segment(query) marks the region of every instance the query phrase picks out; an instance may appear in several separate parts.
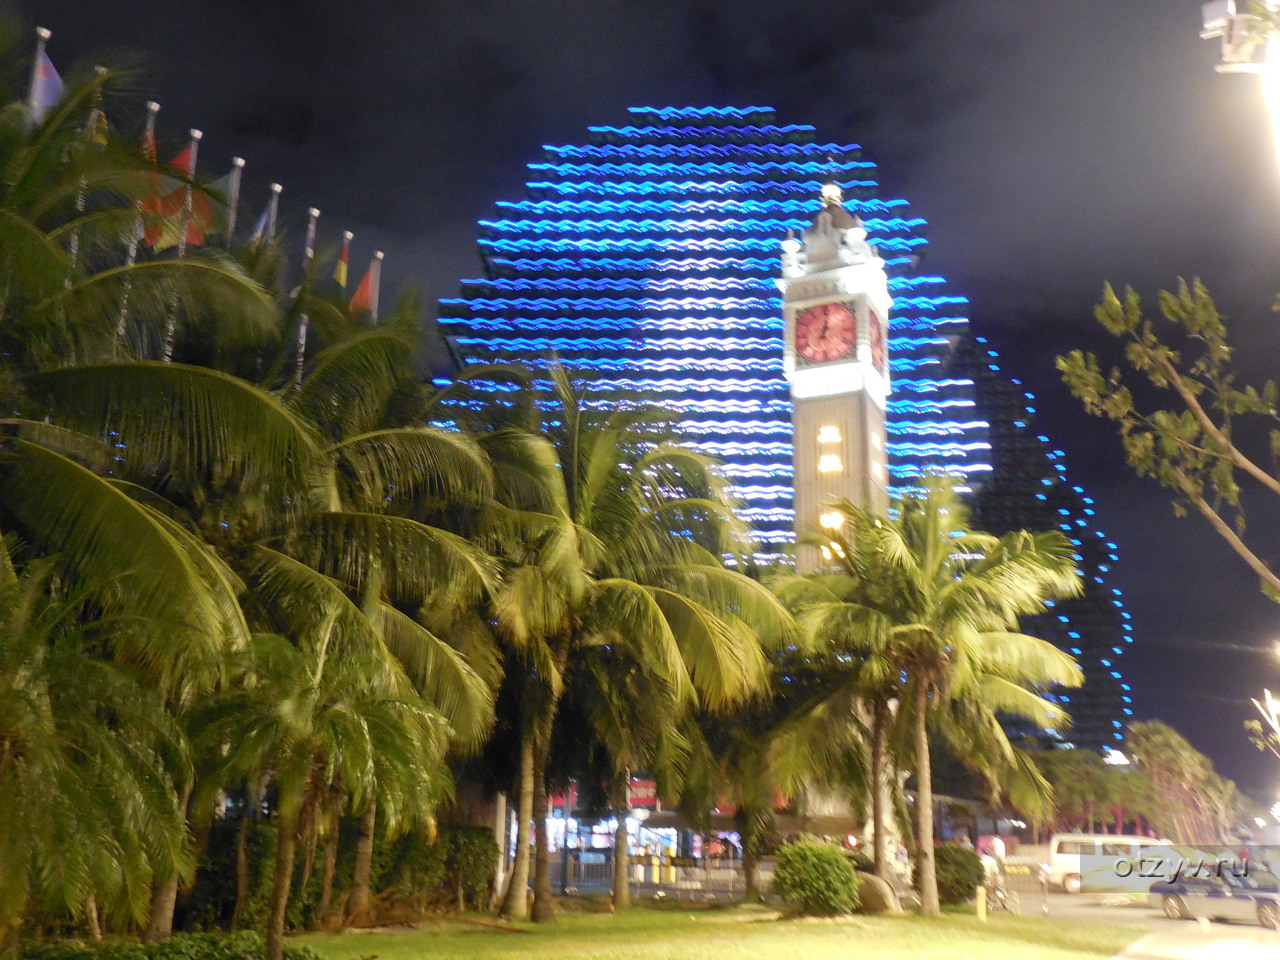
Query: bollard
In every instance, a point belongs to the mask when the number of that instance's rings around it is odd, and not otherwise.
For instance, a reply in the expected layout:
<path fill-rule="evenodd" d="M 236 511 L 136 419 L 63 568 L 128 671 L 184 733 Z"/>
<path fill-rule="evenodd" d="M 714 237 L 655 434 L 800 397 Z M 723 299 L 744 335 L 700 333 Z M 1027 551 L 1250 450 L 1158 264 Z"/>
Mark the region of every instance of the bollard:
<path fill-rule="evenodd" d="M 976 892 L 976 913 L 977 917 L 980 922 L 985 922 L 986 918 L 986 907 L 987 891 L 985 886 L 978 886 Z"/>

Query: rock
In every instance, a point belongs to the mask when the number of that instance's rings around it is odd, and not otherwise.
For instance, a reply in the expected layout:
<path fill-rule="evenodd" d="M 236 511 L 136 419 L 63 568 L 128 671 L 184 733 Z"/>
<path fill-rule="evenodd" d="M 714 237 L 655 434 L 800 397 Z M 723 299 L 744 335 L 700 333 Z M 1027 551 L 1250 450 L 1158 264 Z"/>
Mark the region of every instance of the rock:
<path fill-rule="evenodd" d="M 895 914 L 902 913 L 902 908 L 896 893 L 889 884 L 874 874 L 859 872 L 858 876 L 860 881 L 859 892 L 860 905 L 857 912 L 872 914 L 886 913 Z"/>

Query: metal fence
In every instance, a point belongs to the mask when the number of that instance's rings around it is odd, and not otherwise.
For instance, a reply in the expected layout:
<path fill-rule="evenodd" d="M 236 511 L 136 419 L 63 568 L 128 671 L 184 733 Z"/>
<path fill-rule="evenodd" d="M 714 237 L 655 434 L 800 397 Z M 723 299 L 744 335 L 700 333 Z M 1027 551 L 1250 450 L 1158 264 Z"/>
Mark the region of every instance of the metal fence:
<path fill-rule="evenodd" d="M 705 859 L 696 863 L 665 863 L 649 857 L 634 857 L 629 865 L 628 880 L 634 893 L 638 895 L 673 897 L 682 900 L 734 899 L 745 894 L 745 882 L 740 861 Z M 553 889 L 573 893 L 597 893 L 612 890 L 614 865 L 610 856 L 597 861 L 593 858 L 585 862 L 573 857 L 566 862 L 553 860 L 549 865 Z M 767 858 L 759 864 L 759 877 L 762 888 L 767 889 L 772 880 L 773 862 Z"/>

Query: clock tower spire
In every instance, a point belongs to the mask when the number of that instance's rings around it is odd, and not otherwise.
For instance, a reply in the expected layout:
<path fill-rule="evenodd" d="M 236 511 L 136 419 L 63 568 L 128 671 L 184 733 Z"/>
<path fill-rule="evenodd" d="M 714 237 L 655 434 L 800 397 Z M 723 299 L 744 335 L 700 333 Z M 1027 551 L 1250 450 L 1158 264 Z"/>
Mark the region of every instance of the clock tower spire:
<path fill-rule="evenodd" d="M 869 242 L 861 220 L 845 208 L 839 186 L 830 179 L 821 190 L 822 207 L 799 239 L 790 232 L 782 244 L 781 276 L 777 281 L 784 300 L 784 371 L 790 385 L 792 405 L 795 531 L 798 536 L 834 525 L 838 518 L 822 509 L 832 500 L 845 499 L 876 511 L 888 510 L 888 484 L 885 406 L 890 387 L 887 346 L 887 318 L 892 301 L 883 262 Z M 803 546 L 796 555 L 801 572 L 819 563 L 819 550 Z"/>

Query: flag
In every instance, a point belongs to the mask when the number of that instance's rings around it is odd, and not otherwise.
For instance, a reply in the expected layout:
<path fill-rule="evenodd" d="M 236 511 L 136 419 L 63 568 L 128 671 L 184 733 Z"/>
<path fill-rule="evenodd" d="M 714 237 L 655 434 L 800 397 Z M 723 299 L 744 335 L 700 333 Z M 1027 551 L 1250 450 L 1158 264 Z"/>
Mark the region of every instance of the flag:
<path fill-rule="evenodd" d="M 108 120 L 104 112 L 99 108 L 95 107 L 91 111 L 84 128 L 87 141 L 98 148 L 105 148 L 108 142 L 110 129 Z"/>
<path fill-rule="evenodd" d="M 344 238 L 342 249 L 333 273 L 333 278 L 345 293 L 348 283 L 349 251 L 350 239 L 350 234 L 346 234 Z"/>
<path fill-rule="evenodd" d="M 235 167 L 225 175 L 210 183 L 206 187 L 210 209 L 210 217 L 205 229 L 206 237 L 227 234 L 233 223 L 232 210 L 238 191 L 239 167 Z"/>
<path fill-rule="evenodd" d="M 159 175 L 157 179 L 155 193 L 143 201 L 143 209 L 146 222 L 143 241 L 157 252 L 180 243 L 184 218 L 187 226 L 186 244 L 190 246 L 203 245 L 206 240 L 206 233 L 213 220 L 213 210 L 208 196 L 201 189 L 191 188 L 191 208 L 189 217 L 184 214 L 188 184 L 172 176 Z M 170 161 L 167 168 L 189 179 L 194 176 L 193 146 L 190 144 Z M 148 146 L 154 151 L 154 135 L 149 145 L 144 142 L 144 151 Z"/>
<path fill-rule="evenodd" d="M 64 91 L 64 83 L 42 47 L 39 51 L 30 93 L 30 106 L 34 123 L 41 123 L 50 109 L 61 99 Z"/>
<path fill-rule="evenodd" d="M 350 301 L 348 307 L 351 312 L 357 312 L 361 311 L 372 312 L 374 308 L 374 301 L 373 296 L 375 264 L 371 263 Z"/>
<path fill-rule="evenodd" d="M 270 204 L 262 210 L 255 223 L 250 240 L 250 244 L 255 247 L 261 245 L 267 238 L 268 225 L 270 217 Z"/>

